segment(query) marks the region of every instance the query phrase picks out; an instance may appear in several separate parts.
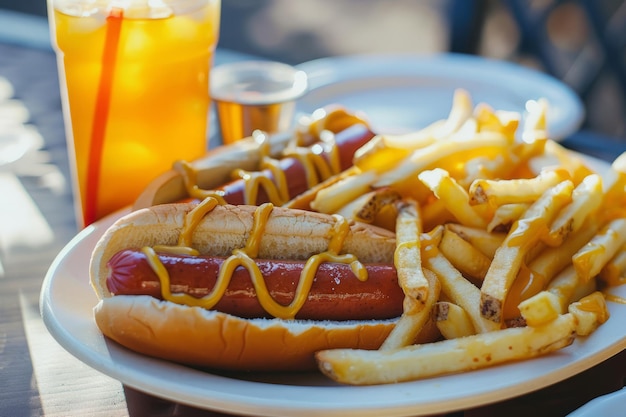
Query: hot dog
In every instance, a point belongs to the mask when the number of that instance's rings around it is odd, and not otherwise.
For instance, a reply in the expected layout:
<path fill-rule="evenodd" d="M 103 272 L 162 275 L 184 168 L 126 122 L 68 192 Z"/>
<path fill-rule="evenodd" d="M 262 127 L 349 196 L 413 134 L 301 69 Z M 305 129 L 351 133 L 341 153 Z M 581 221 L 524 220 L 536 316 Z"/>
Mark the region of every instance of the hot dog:
<path fill-rule="evenodd" d="M 233 370 L 299 370 L 315 368 L 314 353 L 322 349 L 341 347 L 378 348 L 391 330 L 402 309 L 402 293 L 394 282 L 393 258 L 396 236 L 387 230 L 355 222 L 348 223 L 343 217 L 272 206 L 221 205 L 214 199 L 208 198 L 201 203 L 165 204 L 137 211 L 123 217 L 107 230 L 95 247 L 90 266 L 91 282 L 100 300 L 95 309 L 96 322 L 104 335 L 129 348 L 141 353 L 196 366 Z M 363 284 L 376 300 L 390 299 L 396 306 L 377 320 L 365 320 L 366 312 L 342 317 L 350 320 L 342 321 L 331 315 L 324 317 L 329 305 L 316 306 L 316 297 L 331 293 L 332 302 L 339 305 L 344 294 L 336 289 L 343 286 L 352 287 L 355 295 L 364 278 L 373 282 Z M 253 309 L 237 315 L 237 304 L 214 289 L 229 279 L 234 285 L 252 281 L 256 298 Z M 214 263 L 213 284 L 192 282 L 198 278 L 182 278 L 193 262 Z M 277 275 L 286 265 L 295 267 L 296 283 L 287 284 L 289 294 L 274 298 Z M 122 269 L 129 274 L 131 269 L 141 270 L 151 278 L 122 277 Z M 178 293 L 181 284 L 190 288 L 205 288 L 193 295 Z M 434 326 L 420 335 L 420 340 L 432 340 L 437 333 Z M 387 272 L 387 276 L 375 277 L 378 270 Z M 120 257 L 131 264 L 132 268 L 124 267 Z M 302 273 L 305 263 L 312 272 Z M 341 269 L 342 278 L 332 274 Z M 317 285 L 312 277 L 319 281 L 330 280 Z M 153 294 L 157 286 L 161 294 Z M 248 283 L 243 288 L 250 293 Z M 152 263 L 146 271 L 146 262 Z"/>
<path fill-rule="evenodd" d="M 211 195 L 229 204 L 261 204 L 265 202 L 282 205 L 327 178 L 352 166 L 353 157 L 356 151 L 374 136 L 365 118 L 335 106 L 326 108 L 320 116 L 301 119 L 295 131 L 267 137 L 263 132 L 257 132 L 251 137 L 231 145 L 217 148 L 209 152 L 206 157 L 192 163 L 178 161 L 173 170 L 165 173 L 150 184 L 134 203 L 134 210 L 158 204 L 180 201 L 190 196 L 201 198 Z"/>
<path fill-rule="evenodd" d="M 323 263 L 318 268 L 306 301 L 296 315 L 296 319 L 321 320 L 355 320 L 396 318 L 402 313 L 403 292 L 398 285 L 395 269 L 389 264 L 366 264 L 368 279 L 363 282 L 358 281 L 348 265 L 336 263 Z M 211 256 L 191 256 L 164 252 L 157 255 L 167 270 L 172 291 L 189 294 L 199 298 L 209 295 L 216 283 L 220 270 L 227 258 Z M 159 278 L 150 265 L 147 256 L 140 250 L 125 249 L 115 254 L 109 262 L 108 290 L 114 295 L 149 295 L 155 298 L 163 299 Z M 257 298 L 250 274 L 244 267 L 234 271 L 225 293 L 213 308 L 218 311 L 246 318 L 272 317 L 263 308 Z M 287 305 L 295 297 L 297 286 L 305 265 L 303 261 L 258 259 L 254 261 L 262 274 L 270 296 L 280 304 Z"/>

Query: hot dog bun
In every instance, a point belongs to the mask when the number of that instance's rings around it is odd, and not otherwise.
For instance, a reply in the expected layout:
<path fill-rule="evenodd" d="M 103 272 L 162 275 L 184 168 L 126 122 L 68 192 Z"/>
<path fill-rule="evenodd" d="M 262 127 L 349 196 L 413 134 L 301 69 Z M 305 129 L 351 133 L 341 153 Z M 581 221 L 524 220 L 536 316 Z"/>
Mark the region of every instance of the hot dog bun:
<path fill-rule="evenodd" d="M 195 207 L 194 203 L 160 205 L 134 212 L 120 219 L 106 231 L 95 247 L 90 265 L 91 281 L 100 301 L 95 310 L 95 321 L 105 336 L 133 350 L 148 355 L 196 366 L 233 370 L 262 370 L 266 371 L 315 369 L 314 354 L 318 350 L 343 347 L 375 349 L 380 346 L 395 324 L 395 320 L 342 322 L 269 319 L 246 319 L 197 307 L 190 307 L 154 299 L 148 296 L 112 296 L 106 287 L 107 261 L 121 249 L 157 245 L 175 245 L 181 232 L 185 215 Z M 259 249 L 259 257 L 269 259 L 306 259 L 311 255 L 327 250 L 331 232 L 336 219 L 332 216 L 313 212 L 275 207 L 267 221 Z M 256 206 L 235 206 L 225 205 L 216 207 L 203 218 L 193 233 L 192 246 L 204 254 L 227 256 L 234 249 L 244 247 L 251 230 Z M 395 246 L 395 235 L 387 230 L 353 222 L 343 245 L 343 252 L 354 254 L 364 263 L 377 262 L 392 263 Z M 420 340 L 432 340 L 438 335 L 434 325 L 420 335 Z"/>
<path fill-rule="evenodd" d="M 394 326 L 395 320 L 379 321 L 318 321 L 267 319 L 246 319 L 197 307 L 189 307 L 155 299 L 148 296 L 117 296 L 101 300 L 95 309 L 96 324 L 107 337 L 136 352 L 180 363 L 215 369 L 250 371 L 287 371 L 315 369 L 314 352 L 333 347 L 352 347 L 366 349 L 377 349 Z"/>

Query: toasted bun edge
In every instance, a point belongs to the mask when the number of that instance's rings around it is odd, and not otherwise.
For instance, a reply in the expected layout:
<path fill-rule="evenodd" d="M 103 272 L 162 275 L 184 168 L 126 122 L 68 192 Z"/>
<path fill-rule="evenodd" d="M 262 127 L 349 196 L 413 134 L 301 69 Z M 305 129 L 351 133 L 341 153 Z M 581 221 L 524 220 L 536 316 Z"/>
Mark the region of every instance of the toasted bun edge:
<path fill-rule="evenodd" d="M 316 369 L 314 355 L 317 351 L 336 348 L 378 349 L 394 327 L 396 320 L 348 321 L 349 322 L 269 319 L 245 319 L 224 313 L 180 305 L 146 296 L 116 296 L 101 300 L 94 309 L 96 323 L 104 335 L 130 350 L 146 355 L 183 364 L 206 368 L 236 371 L 296 371 Z M 430 322 L 418 338 L 417 342 L 429 342 L 440 336 L 435 324 Z"/>

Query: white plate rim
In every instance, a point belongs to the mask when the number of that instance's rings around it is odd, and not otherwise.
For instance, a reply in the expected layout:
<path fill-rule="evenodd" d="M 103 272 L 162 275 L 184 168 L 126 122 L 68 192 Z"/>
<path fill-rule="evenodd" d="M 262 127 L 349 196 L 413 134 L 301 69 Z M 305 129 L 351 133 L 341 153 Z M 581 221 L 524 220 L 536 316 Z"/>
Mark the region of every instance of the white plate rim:
<path fill-rule="evenodd" d="M 623 388 L 596 398 L 588 402 L 579 408 L 567 415 L 567 417 L 591 417 L 602 416 L 606 417 L 613 416 L 618 416 L 623 413 L 626 402 L 626 387 Z"/>
<path fill-rule="evenodd" d="M 309 78 L 309 93 L 299 100 L 298 107 L 301 112 L 308 113 L 333 101 L 333 90 L 359 80 L 365 82 L 354 87 L 361 89 L 375 89 L 379 83 L 398 77 L 409 77 L 415 79 L 427 77 L 454 83 L 453 88 L 467 88 L 467 83 L 477 83 L 499 88 L 519 98 L 520 102 L 546 98 L 550 104 L 548 115 L 548 131 L 552 139 L 560 140 L 576 132 L 583 123 L 585 116 L 585 109 L 581 99 L 569 86 L 552 76 L 531 68 L 507 61 L 479 56 L 455 53 L 406 54 L 386 53 L 337 56 L 317 59 L 300 64 L 295 67 L 306 72 Z M 324 100 L 309 101 L 310 95 L 321 91 L 325 92 Z M 523 112 L 523 108 L 507 109 Z"/>

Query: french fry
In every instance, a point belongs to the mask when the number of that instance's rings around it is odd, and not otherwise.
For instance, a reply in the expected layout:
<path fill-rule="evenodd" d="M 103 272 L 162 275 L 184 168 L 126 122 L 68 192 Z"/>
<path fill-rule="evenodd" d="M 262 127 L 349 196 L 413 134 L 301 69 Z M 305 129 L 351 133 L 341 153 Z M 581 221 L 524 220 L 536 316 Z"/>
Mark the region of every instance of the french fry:
<path fill-rule="evenodd" d="M 458 129 L 462 125 L 454 126 L 460 121 L 450 123 L 449 119 L 438 120 L 419 130 L 412 132 L 401 134 L 389 134 L 381 135 L 381 146 L 392 149 L 411 151 L 425 147 L 436 141 L 446 139 Z M 454 104 L 451 113 L 456 111 L 465 112 L 465 109 L 455 109 Z M 459 120 L 464 116 L 459 114 Z"/>
<path fill-rule="evenodd" d="M 403 307 L 403 315 L 383 343 L 380 349 L 387 350 L 406 346 L 412 343 L 430 317 L 432 307 L 439 298 L 440 285 L 435 274 L 422 267 L 421 248 L 421 227 L 418 207 L 414 201 L 410 200 L 398 204 L 398 216 L 396 222 L 396 249 L 394 257 L 394 262 L 397 272 L 399 284 L 405 295 Z"/>
<path fill-rule="evenodd" d="M 445 138 L 448 134 L 445 128 L 447 121 L 443 119 L 434 122 L 422 129 L 412 132 L 402 134 L 388 135 L 390 134 L 380 135 L 381 145 L 387 148 L 409 150 L 413 150 L 425 147 L 437 140 Z"/>
<path fill-rule="evenodd" d="M 465 155 L 471 152 L 478 154 L 483 153 L 491 153 L 495 154 L 507 152 L 510 142 L 504 135 L 496 132 L 484 132 L 476 134 L 471 140 L 466 138 L 462 140 L 455 140 L 451 139 L 436 141 L 430 145 L 413 151 L 411 155 L 401 162 L 394 168 L 381 174 L 380 177 L 372 184 L 376 188 L 393 185 L 415 178 L 421 172 L 432 167 L 436 164 L 443 166 L 442 160 L 446 158 L 454 157 L 457 162 L 462 159 L 461 155 Z"/>
<path fill-rule="evenodd" d="M 516 112 L 511 112 L 495 111 L 488 105 L 484 103 L 479 103 L 474 110 L 474 116 L 478 125 L 478 131 L 495 131 L 504 133 L 508 137 L 513 140 L 520 122 L 520 115 Z"/>
<path fill-rule="evenodd" d="M 475 109 L 475 118 L 477 122 L 479 132 L 493 131 L 501 133 L 511 140 L 511 145 L 506 153 L 502 153 L 496 157 L 490 156 L 480 156 L 467 159 L 464 164 L 458 166 L 463 168 L 465 175 L 455 174 L 458 183 L 468 190 L 472 182 L 478 179 L 505 179 L 519 176 L 514 173 L 526 169 L 528 159 L 543 152 L 545 140 L 536 140 L 530 143 L 517 141 L 515 139 L 517 129 L 520 123 L 520 114 L 515 112 L 495 111 L 483 103 L 479 103 Z M 524 177 L 532 175 L 524 174 Z"/>
<path fill-rule="evenodd" d="M 467 138 L 471 138 L 479 132 L 478 128 L 478 124 L 476 120 L 472 117 L 470 117 L 461 124 L 458 129 L 449 136 L 448 140 L 460 140 L 458 139 L 464 140 Z M 503 132 L 498 132 L 496 133 L 500 134 Z"/>
<path fill-rule="evenodd" d="M 336 213 L 348 219 L 353 219 L 364 223 L 375 224 L 378 217 L 384 209 L 394 207 L 391 211 L 393 215 L 393 227 L 387 227 L 391 230 L 395 230 L 395 220 L 396 212 L 395 203 L 401 199 L 401 196 L 396 190 L 385 188 L 368 192 L 355 199 L 337 211 Z"/>
<path fill-rule="evenodd" d="M 568 309 L 569 313 L 575 316 L 577 320 L 576 331 L 579 336 L 587 336 L 594 332 L 598 327 L 609 319 L 610 314 L 607 307 L 605 298 L 601 292 L 596 291 L 569 305 Z"/>
<path fill-rule="evenodd" d="M 548 285 L 546 290 L 558 297 L 560 304 L 562 313 L 566 312 L 569 304 L 591 293 L 596 290 L 596 284 L 595 280 L 590 280 L 584 283 L 578 276 L 573 265 L 570 265 L 559 273 Z"/>
<path fill-rule="evenodd" d="M 572 257 L 583 247 L 589 242 L 598 231 L 600 226 L 595 218 L 590 217 L 579 230 L 574 233 L 570 233 L 560 246 L 549 246 L 543 249 L 542 252 L 529 262 L 530 269 L 545 278 L 546 283 L 557 273 L 572 262 Z"/>
<path fill-rule="evenodd" d="M 575 233 L 583 225 L 584 221 L 600 207 L 603 199 L 603 190 L 601 177 L 597 174 L 591 174 L 584 178 L 582 182 L 577 186 L 572 193 L 572 202 L 562 210 L 550 226 L 550 232 L 543 242 L 551 246 L 556 246 L 561 245 L 569 233 Z"/>
<path fill-rule="evenodd" d="M 500 232 L 508 232 L 515 221 L 517 221 L 530 205 L 526 203 L 513 203 L 511 204 L 504 204 L 498 207 L 495 211 L 492 218 L 486 227 L 487 231 L 491 232 L 495 231 Z"/>
<path fill-rule="evenodd" d="M 577 274 L 582 280 L 587 281 L 598 274 L 604 266 L 617 252 L 626 242 L 626 217 L 612 220 L 586 245 L 582 248 L 571 258 Z"/>
<path fill-rule="evenodd" d="M 334 176 L 333 176 L 310 188 L 308 190 L 282 205 L 285 207 L 297 209 L 310 209 L 310 205 L 320 191 L 333 185 L 342 180 L 360 173 L 358 168 L 354 166 Z"/>
<path fill-rule="evenodd" d="M 463 189 L 468 190 L 472 182 L 478 179 L 492 179 L 501 178 L 503 175 L 506 176 L 508 170 L 504 167 L 512 165 L 508 156 L 494 160 L 486 156 L 469 159 L 463 164 L 457 167 L 457 172 L 454 172 L 454 176 L 456 181 Z"/>
<path fill-rule="evenodd" d="M 440 332 L 445 339 L 454 339 L 471 335 L 476 333 L 469 316 L 463 308 L 453 303 L 445 301 L 440 301 L 435 304 L 433 310 L 434 320 Z"/>
<path fill-rule="evenodd" d="M 344 206 L 355 199 L 369 191 L 371 183 L 375 180 L 376 174 L 372 171 L 348 176 L 329 186 L 318 191 L 316 196 L 310 204 L 311 208 L 319 212 L 329 214 L 335 213 Z"/>
<path fill-rule="evenodd" d="M 598 278 L 602 280 L 607 286 L 618 286 L 626 283 L 626 245 L 623 245 L 616 255 L 612 258 L 604 266 L 598 274 Z"/>
<path fill-rule="evenodd" d="M 405 149 L 415 150 L 426 146 L 434 141 L 445 140 L 462 131 L 471 130 L 476 133 L 476 121 L 472 120 L 473 105 L 470 95 L 464 89 L 458 89 L 454 92 L 451 109 L 447 118 L 437 121 L 414 133 L 386 136 L 385 143 L 389 146 Z M 473 123 L 474 126 L 468 130 L 468 124 Z"/>
<path fill-rule="evenodd" d="M 577 232 L 568 236 L 561 246 L 555 247 L 548 247 L 542 250 L 542 252 L 528 263 L 528 267 L 522 268 L 512 285 L 507 295 L 504 306 L 505 318 L 511 318 L 519 315 L 519 310 L 518 305 L 523 301 L 533 296 L 543 290 L 554 277 L 571 263 L 572 256 L 594 236 L 598 229 L 597 222 L 593 219 L 588 219 L 584 226 Z M 567 298 L 564 303 L 570 298 Z"/>
<path fill-rule="evenodd" d="M 536 165 L 531 162 L 545 154 L 546 144 L 550 142 L 546 137 L 537 137 L 534 141 L 528 142 L 523 141 L 514 143 L 512 147 L 512 152 L 515 157 L 516 164 L 510 167 L 508 176 L 504 176 L 498 177 L 503 179 L 510 178 L 531 178 L 538 175 L 547 165 L 534 166 Z"/>
<path fill-rule="evenodd" d="M 539 175 L 533 178 L 527 179 L 496 180 L 482 179 L 477 180 L 472 183 L 469 190 L 470 198 L 470 204 L 483 204 L 488 203 L 496 206 L 500 206 L 504 204 L 527 203 L 531 203 L 538 199 L 545 192 L 559 183 L 567 179 L 569 175 L 563 170 L 546 169 L 542 171 Z"/>
<path fill-rule="evenodd" d="M 370 191 L 360 196 L 349 202 L 344 206 L 336 210 L 335 213 L 347 219 L 356 219 L 356 215 L 362 208 L 367 206 L 370 199 L 372 199 L 375 191 Z M 371 221 L 363 219 L 363 221 L 367 223 L 371 223 Z"/>
<path fill-rule="evenodd" d="M 527 325 L 535 327 L 545 324 L 557 318 L 561 312 L 561 304 L 558 296 L 548 291 L 543 291 L 521 302 L 518 307 L 522 317 L 523 317 Z"/>
<path fill-rule="evenodd" d="M 553 164 L 556 164 L 569 172 L 572 181 L 577 185 L 587 176 L 594 173 L 593 171 L 580 156 L 574 154 L 555 141 L 548 141 L 545 146 L 545 157 L 551 157 L 557 161 L 549 161 Z"/>
<path fill-rule="evenodd" d="M 433 271 L 437 276 L 441 285 L 441 291 L 453 302 L 465 310 L 473 324 L 476 331 L 482 333 L 493 331 L 500 328 L 500 324 L 486 318 L 481 313 L 481 293 L 480 289 L 467 280 L 440 252 L 434 252 L 432 255 L 424 257 L 423 261 L 428 269 Z"/>
<path fill-rule="evenodd" d="M 596 278 L 586 282 L 579 282 L 574 288 L 569 300 L 569 304 L 578 301 L 587 296 L 591 294 L 599 289 Z M 606 293 L 607 299 L 610 299 L 610 295 Z"/>
<path fill-rule="evenodd" d="M 449 260 L 451 264 L 465 276 L 472 280 L 474 284 L 482 282 L 488 270 L 491 263 L 491 259 L 482 253 L 469 242 L 448 228 L 445 228 L 440 242 L 438 247 L 440 252 Z"/>
<path fill-rule="evenodd" d="M 428 232 L 440 225 L 455 221 L 454 217 L 447 209 L 444 202 L 435 198 L 421 205 L 422 220 L 424 232 Z"/>
<path fill-rule="evenodd" d="M 492 260 L 495 255 L 496 251 L 502 244 L 506 238 L 506 233 L 491 233 L 485 230 L 476 228 L 472 228 L 457 224 L 449 223 L 444 227 L 460 236 L 471 244 Z"/>
<path fill-rule="evenodd" d="M 468 92 L 463 89 L 458 89 L 454 92 L 451 109 L 446 120 L 446 124 L 442 130 L 441 137 L 445 138 L 457 132 L 466 122 L 466 121 L 472 117 L 473 109 L 473 102 Z"/>
<path fill-rule="evenodd" d="M 366 202 L 356 213 L 355 218 L 359 221 L 370 223 L 373 223 L 376 219 L 377 215 L 386 207 L 395 206 L 395 203 L 401 199 L 401 195 L 393 189 L 379 189 L 372 192 L 371 198 L 369 198 Z"/>
<path fill-rule="evenodd" d="M 379 155 L 382 149 L 413 150 L 423 148 L 438 140 L 442 140 L 446 139 L 455 133 L 464 126 L 466 121 L 472 117 L 472 103 L 471 98 L 465 90 L 459 89 L 454 92 L 451 109 L 446 119 L 438 120 L 420 130 L 403 134 L 396 134 L 392 135 L 388 134 L 378 136 L 372 145 L 360 149 L 356 154 L 355 164 L 358 165 L 361 160 L 364 156 L 371 156 L 380 159 Z"/>
<path fill-rule="evenodd" d="M 415 345 L 390 351 L 345 349 L 322 350 L 315 355 L 320 370 L 331 379 L 344 384 L 365 385 L 393 383 L 473 370 L 513 361 L 532 358 L 555 351 L 571 344 L 575 338 L 577 321 L 572 314 L 564 314 L 544 326 L 511 328 L 454 339 L 425 344 Z"/>
<path fill-rule="evenodd" d="M 499 155 L 495 158 L 481 157 L 476 157 L 472 159 L 468 159 L 462 166 L 466 175 L 464 176 L 458 175 L 457 181 L 468 190 L 472 183 L 477 180 L 487 179 L 494 180 L 519 179 L 527 179 L 539 175 L 540 171 L 529 162 L 533 159 L 543 154 L 547 138 L 540 140 L 536 140 L 530 143 L 524 142 L 513 142 L 506 152 Z"/>
<path fill-rule="evenodd" d="M 431 312 L 432 308 L 439 298 L 440 292 L 440 285 L 435 274 L 431 271 L 424 269 L 424 275 L 428 281 L 429 287 L 428 296 L 424 303 L 419 304 L 413 298 L 405 297 L 403 314 L 383 343 L 380 348 L 381 351 L 392 350 L 413 344 L 417 337 L 431 317 Z"/>
<path fill-rule="evenodd" d="M 506 296 L 519 271 L 525 256 L 547 230 L 547 226 L 562 208 L 571 201 L 571 195 L 573 188 L 571 181 L 566 180 L 549 189 L 535 202 L 529 208 L 524 214 L 522 218 L 515 223 L 502 245 L 498 248 L 481 288 L 481 312 L 484 317 L 496 322 L 501 323 L 503 319 L 503 307 Z"/>
<path fill-rule="evenodd" d="M 444 204 L 448 212 L 452 214 L 459 223 L 472 227 L 484 227 L 487 223 L 481 216 L 479 211 L 476 207 L 469 204 L 469 195 L 465 189 L 461 186 L 450 176 L 448 172 L 440 168 L 423 171 L 417 176 Z"/>
<path fill-rule="evenodd" d="M 428 297 L 429 287 L 429 281 L 425 276 L 422 268 L 420 235 L 422 231 L 418 205 L 414 201 L 410 200 L 398 204 L 398 215 L 396 221 L 396 248 L 394 256 L 394 262 L 397 272 L 399 284 L 406 296 L 417 302 L 415 307 L 420 308 L 425 302 Z"/>
<path fill-rule="evenodd" d="M 362 171 L 370 171 L 383 172 L 394 167 L 398 162 L 407 157 L 411 149 L 388 145 L 391 137 L 387 136 L 377 135 L 356 151 L 352 163 Z M 412 136 L 420 135 L 420 143 L 414 143 L 417 149 L 433 142 L 435 138 L 421 130 L 416 133 L 413 133 Z"/>

